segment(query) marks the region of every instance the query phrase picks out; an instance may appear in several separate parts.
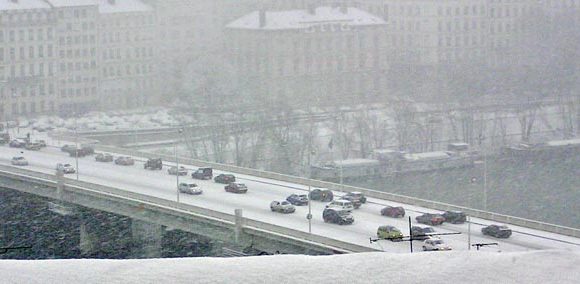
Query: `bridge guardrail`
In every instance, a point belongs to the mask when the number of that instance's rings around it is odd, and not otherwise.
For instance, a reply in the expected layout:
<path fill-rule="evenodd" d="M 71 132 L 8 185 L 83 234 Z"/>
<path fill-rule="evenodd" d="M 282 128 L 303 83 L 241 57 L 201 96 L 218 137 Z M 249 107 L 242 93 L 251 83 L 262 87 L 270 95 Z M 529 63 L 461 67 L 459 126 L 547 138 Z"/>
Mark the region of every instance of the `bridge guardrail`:
<path fill-rule="evenodd" d="M 401 195 L 373 190 L 359 187 L 338 184 L 324 181 L 316 180 L 247 168 L 187 158 L 180 158 L 180 163 L 189 164 L 201 167 L 211 167 L 223 171 L 253 176 L 302 185 L 316 187 L 323 187 L 342 192 L 359 191 L 370 197 L 423 207 L 440 211 L 455 210 L 463 211 L 467 214 L 473 217 L 540 230 L 580 238 L 580 229 L 563 226 L 517 217 L 480 210 L 439 202 Z M 168 155 L 163 155 L 99 145 L 97 149 L 101 151 L 109 152 L 126 155 L 138 156 L 146 158 L 161 158 L 167 161 L 174 162 L 175 157 Z"/>
<path fill-rule="evenodd" d="M 124 190 L 117 188 L 80 181 L 64 177 L 65 190 L 76 188 L 83 188 L 104 194 L 131 199 L 159 206 L 181 210 L 189 213 L 211 218 L 223 223 L 234 225 L 235 221 L 235 216 L 233 215 L 189 204 L 179 203 L 169 200 Z M 371 248 L 345 242 L 317 235 L 313 235 L 300 231 L 289 228 L 263 222 L 247 218 L 244 218 L 246 228 L 261 230 L 298 239 L 300 239 L 347 251 L 358 252 L 377 251 Z M 9 176 L 13 176 L 17 175 L 30 177 L 36 180 L 41 179 L 48 180 L 52 183 L 56 184 L 57 180 L 56 176 L 24 169 L 0 165 L 0 173 Z"/>

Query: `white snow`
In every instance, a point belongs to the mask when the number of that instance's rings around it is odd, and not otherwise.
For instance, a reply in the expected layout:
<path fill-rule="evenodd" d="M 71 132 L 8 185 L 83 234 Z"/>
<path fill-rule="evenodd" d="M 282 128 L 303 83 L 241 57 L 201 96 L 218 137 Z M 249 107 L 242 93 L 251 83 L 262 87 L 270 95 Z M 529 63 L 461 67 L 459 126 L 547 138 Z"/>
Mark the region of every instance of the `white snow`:
<path fill-rule="evenodd" d="M 146 4 L 139 0 L 117 0 L 111 3 L 111 0 L 97 0 L 99 7 L 99 12 L 104 14 L 109 13 L 115 13 L 138 12 L 143 12 L 152 11 L 153 9 L 152 7 Z"/>
<path fill-rule="evenodd" d="M 497 253 L 476 251 L 466 252 L 431 252 L 408 254 L 370 253 L 324 256 L 284 255 L 232 258 L 194 258 L 115 260 L 56 260 L 30 261 L 4 260 L 0 261 L 0 273 L 3 283 L 194 283 L 431 283 L 557 283 L 562 284 L 577 283 L 580 278 L 580 253 L 556 250 L 509 253 Z"/>
<path fill-rule="evenodd" d="M 324 6 L 315 9 L 315 13 L 311 14 L 306 10 L 265 11 L 265 26 L 260 27 L 260 11 L 255 11 L 236 20 L 227 25 L 228 28 L 239 29 L 257 29 L 272 30 L 295 29 L 303 29 L 329 23 L 335 23 L 350 26 L 361 26 L 382 25 L 386 24 L 383 20 L 378 17 L 353 7 L 348 7 L 345 14 L 339 8 L 335 8 Z"/>
<path fill-rule="evenodd" d="M 50 7 L 45 1 L 41 0 L 20 0 L 16 1 L 8 0 L 0 0 L 0 10 L 10 10 L 33 9 L 49 9 Z"/>

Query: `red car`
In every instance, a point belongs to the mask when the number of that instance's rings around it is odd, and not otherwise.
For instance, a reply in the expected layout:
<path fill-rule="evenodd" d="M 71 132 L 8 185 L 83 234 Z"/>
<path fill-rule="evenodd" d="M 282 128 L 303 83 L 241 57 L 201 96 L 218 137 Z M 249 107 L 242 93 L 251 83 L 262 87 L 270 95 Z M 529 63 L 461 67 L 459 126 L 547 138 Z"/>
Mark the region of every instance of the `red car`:
<path fill-rule="evenodd" d="M 246 193 L 248 190 L 247 186 L 245 184 L 233 182 L 225 186 L 224 188 L 226 192 L 239 193 Z"/>
<path fill-rule="evenodd" d="M 400 218 L 405 216 L 405 210 L 403 207 L 399 206 L 396 207 L 392 206 L 385 206 L 381 211 L 381 215 L 396 218 Z"/>
<path fill-rule="evenodd" d="M 437 225 L 441 225 L 444 221 L 445 223 L 445 218 L 440 214 L 434 214 L 426 213 L 424 214 L 416 217 L 416 221 L 420 223 L 434 226 Z"/>

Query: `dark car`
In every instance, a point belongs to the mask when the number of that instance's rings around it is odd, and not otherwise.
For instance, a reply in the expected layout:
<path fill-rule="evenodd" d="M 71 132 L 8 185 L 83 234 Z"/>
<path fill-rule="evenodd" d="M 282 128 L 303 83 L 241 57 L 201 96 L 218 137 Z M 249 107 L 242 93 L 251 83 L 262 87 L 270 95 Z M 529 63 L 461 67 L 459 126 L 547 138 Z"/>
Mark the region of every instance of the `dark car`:
<path fill-rule="evenodd" d="M 354 222 L 354 218 L 350 212 L 346 211 L 339 211 L 332 209 L 326 208 L 328 209 L 324 209 L 323 214 L 323 218 L 324 222 L 335 223 L 335 224 L 344 225 L 351 224 Z"/>
<path fill-rule="evenodd" d="M 315 188 L 310 192 L 309 197 L 310 200 L 315 200 L 325 202 L 329 202 L 333 200 L 333 193 L 331 190 L 323 188 Z"/>
<path fill-rule="evenodd" d="M 212 168 L 199 168 L 199 169 L 192 173 L 191 176 L 194 179 L 209 180 L 213 178 L 213 172 Z"/>
<path fill-rule="evenodd" d="M 399 206 L 387 206 L 382 209 L 381 210 L 381 215 L 396 218 L 400 218 L 405 216 L 405 210 L 403 207 Z"/>
<path fill-rule="evenodd" d="M 306 194 L 299 195 L 297 194 L 292 194 L 285 199 L 293 205 L 298 206 L 308 205 L 309 200 Z"/>
<path fill-rule="evenodd" d="M 249 190 L 248 189 L 246 185 L 241 183 L 237 183 L 233 182 L 225 186 L 224 188 L 226 192 L 239 193 L 245 193 Z"/>
<path fill-rule="evenodd" d="M 95 157 L 95 161 L 100 162 L 112 162 L 113 160 L 113 156 L 111 154 L 105 153 L 98 153 Z"/>
<path fill-rule="evenodd" d="M 91 148 L 84 147 L 80 149 L 73 149 L 68 152 L 71 157 L 84 157 L 90 155 L 94 153 L 94 150 Z"/>
<path fill-rule="evenodd" d="M 509 238 L 513 231 L 506 226 L 504 225 L 497 225 L 493 224 L 486 227 L 482 228 L 482 234 L 487 235 L 498 238 Z"/>
<path fill-rule="evenodd" d="M 236 180 L 235 176 L 232 174 L 218 174 L 214 179 L 215 182 L 217 183 L 228 184 L 232 182 L 235 182 Z"/>
<path fill-rule="evenodd" d="M 9 146 L 15 148 L 21 148 L 25 147 L 26 143 L 26 141 L 18 139 L 14 139 L 10 141 Z"/>
<path fill-rule="evenodd" d="M 354 203 L 356 203 L 356 201 L 358 201 L 362 204 L 366 203 L 367 199 L 362 192 L 349 192 L 343 196 L 342 195 L 342 199 L 345 199 L 350 201 Z"/>
<path fill-rule="evenodd" d="M 130 157 L 122 156 L 120 157 L 119 157 L 114 160 L 115 164 L 120 165 L 129 166 L 134 165 L 134 160 Z"/>
<path fill-rule="evenodd" d="M 168 174 L 171 175 L 176 175 L 183 176 L 187 175 L 188 171 L 185 167 L 181 166 L 179 168 L 175 166 L 171 166 L 168 170 Z"/>
<path fill-rule="evenodd" d="M 151 158 L 147 160 L 144 165 L 144 169 L 155 170 L 162 170 L 163 167 L 162 160 L 161 158 Z"/>
<path fill-rule="evenodd" d="M 412 226 L 411 229 L 411 235 L 414 241 L 415 240 L 425 240 L 430 238 L 430 235 L 428 235 L 435 232 L 435 231 L 432 227 L 428 227 Z"/>
<path fill-rule="evenodd" d="M 458 211 L 447 211 L 442 214 L 442 215 L 445 219 L 445 223 L 446 222 L 454 224 L 463 224 L 466 220 L 466 215 L 464 212 Z"/>
<path fill-rule="evenodd" d="M 441 225 L 444 221 L 445 223 L 445 218 L 440 214 L 436 214 L 426 213 L 424 214 L 416 217 L 416 221 L 420 223 L 434 226 L 437 225 Z"/>
<path fill-rule="evenodd" d="M 75 150 L 78 148 L 74 145 L 68 144 L 61 146 L 61 151 L 65 152 L 69 152 L 70 154 L 70 152 Z"/>
<path fill-rule="evenodd" d="M 46 141 L 44 140 L 36 140 L 35 143 L 38 143 L 42 148 L 47 147 Z"/>
<path fill-rule="evenodd" d="M 30 150 L 37 151 L 41 149 L 43 147 L 38 143 L 33 142 L 31 143 L 26 143 L 24 147 L 26 150 Z"/>

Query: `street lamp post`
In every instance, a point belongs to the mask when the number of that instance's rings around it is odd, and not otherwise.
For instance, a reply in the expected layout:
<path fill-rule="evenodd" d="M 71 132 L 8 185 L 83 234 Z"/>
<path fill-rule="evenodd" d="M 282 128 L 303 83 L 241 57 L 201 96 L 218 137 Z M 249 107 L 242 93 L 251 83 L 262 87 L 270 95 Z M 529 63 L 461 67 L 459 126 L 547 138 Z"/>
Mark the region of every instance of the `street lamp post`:
<path fill-rule="evenodd" d="M 311 234 L 312 223 L 311 222 L 312 218 L 311 209 L 311 199 L 310 201 L 311 193 L 311 186 L 309 182 L 308 185 L 308 213 L 307 217 L 309 226 L 309 234 Z M 308 179 L 311 179 L 311 155 L 313 155 L 316 153 L 312 150 L 310 150 L 308 154 Z M 309 147 L 310 149 L 310 144 Z"/>
<path fill-rule="evenodd" d="M 76 179 L 78 182 L 79 178 L 79 169 L 78 156 L 79 152 L 78 137 L 78 130 L 77 119 L 77 115 L 78 114 L 74 113 L 74 120 L 75 138 L 75 157 L 76 175 Z"/>
<path fill-rule="evenodd" d="M 178 136 L 174 143 L 174 152 L 175 156 L 176 166 L 177 171 L 176 172 L 176 185 L 177 199 L 176 199 L 178 203 L 180 202 L 179 199 L 179 178 L 180 174 L 179 167 L 179 162 L 177 150 L 177 146 L 179 139 L 181 132 L 182 134 L 182 128 L 178 129 Z"/>
<path fill-rule="evenodd" d="M 485 151 L 484 150 L 483 156 L 484 160 L 484 164 L 483 185 L 483 210 L 486 211 L 487 211 L 487 160 Z"/>

